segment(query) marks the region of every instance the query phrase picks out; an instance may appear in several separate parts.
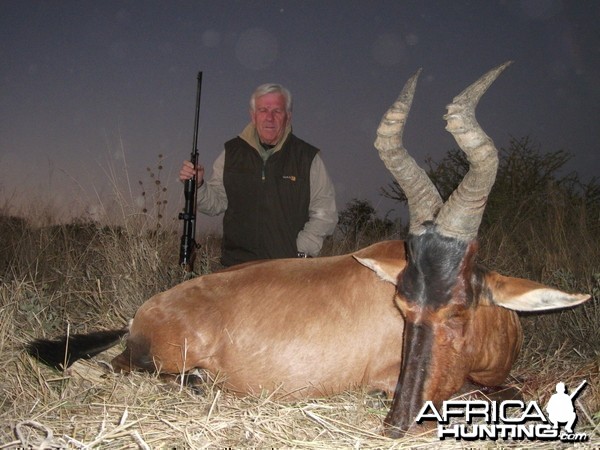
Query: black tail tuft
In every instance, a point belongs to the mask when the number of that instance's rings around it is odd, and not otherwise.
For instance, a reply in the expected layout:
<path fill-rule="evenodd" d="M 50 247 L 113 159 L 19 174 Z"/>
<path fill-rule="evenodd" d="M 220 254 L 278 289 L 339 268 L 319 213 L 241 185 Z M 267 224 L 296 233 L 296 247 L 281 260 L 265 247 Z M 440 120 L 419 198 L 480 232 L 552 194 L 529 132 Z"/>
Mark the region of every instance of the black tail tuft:
<path fill-rule="evenodd" d="M 62 370 L 72 364 L 79 359 L 88 359 L 116 345 L 124 335 L 128 332 L 127 328 L 116 330 L 97 331 L 85 334 L 76 334 L 68 336 L 68 343 L 67 336 L 54 340 L 42 339 L 37 339 L 27 344 L 26 350 L 29 354 L 45 364 L 58 370 Z"/>

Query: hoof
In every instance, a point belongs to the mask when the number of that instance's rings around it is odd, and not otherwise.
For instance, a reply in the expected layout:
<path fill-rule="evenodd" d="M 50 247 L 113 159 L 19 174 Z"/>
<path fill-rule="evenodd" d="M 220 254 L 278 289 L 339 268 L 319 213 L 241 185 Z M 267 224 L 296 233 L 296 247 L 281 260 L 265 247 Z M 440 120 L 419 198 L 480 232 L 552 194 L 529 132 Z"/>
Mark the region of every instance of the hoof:
<path fill-rule="evenodd" d="M 486 386 L 470 381 L 465 382 L 465 383 L 457 394 L 460 395 L 473 395 L 479 397 L 483 396 L 486 400 L 495 401 L 518 400 L 523 401 L 523 397 L 521 392 L 518 388 L 511 386 Z"/>
<path fill-rule="evenodd" d="M 381 409 L 389 407 L 388 402 L 388 397 L 387 393 L 383 390 L 379 389 L 375 389 L 367 392 L 366 396 L 365 403 L 368 408 Z"/>

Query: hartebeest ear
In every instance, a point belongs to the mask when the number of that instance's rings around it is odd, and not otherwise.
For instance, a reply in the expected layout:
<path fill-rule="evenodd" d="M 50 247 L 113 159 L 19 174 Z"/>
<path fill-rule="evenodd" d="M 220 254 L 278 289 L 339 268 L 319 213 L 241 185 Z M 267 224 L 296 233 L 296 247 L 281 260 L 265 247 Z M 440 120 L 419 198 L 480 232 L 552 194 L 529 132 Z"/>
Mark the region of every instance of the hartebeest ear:
<path fill-rule="evenodd" d="M 354 257 L 359 263 L 372 270 L 383 280 L 396 285 L 399 274 L 403 271 L 406 265 L 406 260 L 395 258 L 380 258 L 376 259 L 368 258 L 362 258 L 355 256 Z"/>
<path fill-rule="evenodd" d="M 519 278 L 504 276 L 495 272 L 490 272 L 485 275 L 485 280 L 486 290 L 492 298 L 488 299 L 493 303 L 517 311 L 540 311 L 572 307 L 588 300 L 592 297 L 586 294 L 571 294 L 528 280 Z"/>

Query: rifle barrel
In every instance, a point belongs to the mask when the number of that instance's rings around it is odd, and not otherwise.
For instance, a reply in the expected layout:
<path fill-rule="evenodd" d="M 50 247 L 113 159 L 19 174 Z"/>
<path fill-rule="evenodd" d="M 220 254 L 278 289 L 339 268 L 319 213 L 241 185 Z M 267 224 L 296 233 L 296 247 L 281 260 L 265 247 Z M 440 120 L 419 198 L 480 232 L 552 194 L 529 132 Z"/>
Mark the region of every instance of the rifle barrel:
<path fill-rule="evenodd" d="M 184 196 L 185 202 L 183 212 L 179 214 L 179 219 L 184 221 L 180 249 L 180 255 L 179 262 L 186 272 L 192 272 L 195 252 L 198 246 L 195 240 L 196 218 L 196 194 L 197 182 L 196 171 L 194 175 L 184 183 Z M 198 162 L 198 142 L 199 116 L 201 96 L 202 72 L 200 71 L 197 78 L 197 89 L 192 152 L 190 160 L 196 169 Z"/>

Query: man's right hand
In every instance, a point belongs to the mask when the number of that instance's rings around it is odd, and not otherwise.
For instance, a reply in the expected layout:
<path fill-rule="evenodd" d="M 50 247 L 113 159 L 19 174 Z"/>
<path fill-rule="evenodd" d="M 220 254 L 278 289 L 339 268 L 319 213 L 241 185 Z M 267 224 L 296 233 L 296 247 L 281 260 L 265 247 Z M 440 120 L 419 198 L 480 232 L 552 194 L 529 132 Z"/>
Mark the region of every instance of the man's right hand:
<path fill-rule="evenodd" d="M 179 179 L 183 182 L 193 177 L 194 175 L 194 165 L 188 160 L 184 161 L 179 173 Z M 203 165 L 198 165 L 196 169 L 196 184 L 199 188 L 203 183 L 204 172 L 205 172 Z"/>

